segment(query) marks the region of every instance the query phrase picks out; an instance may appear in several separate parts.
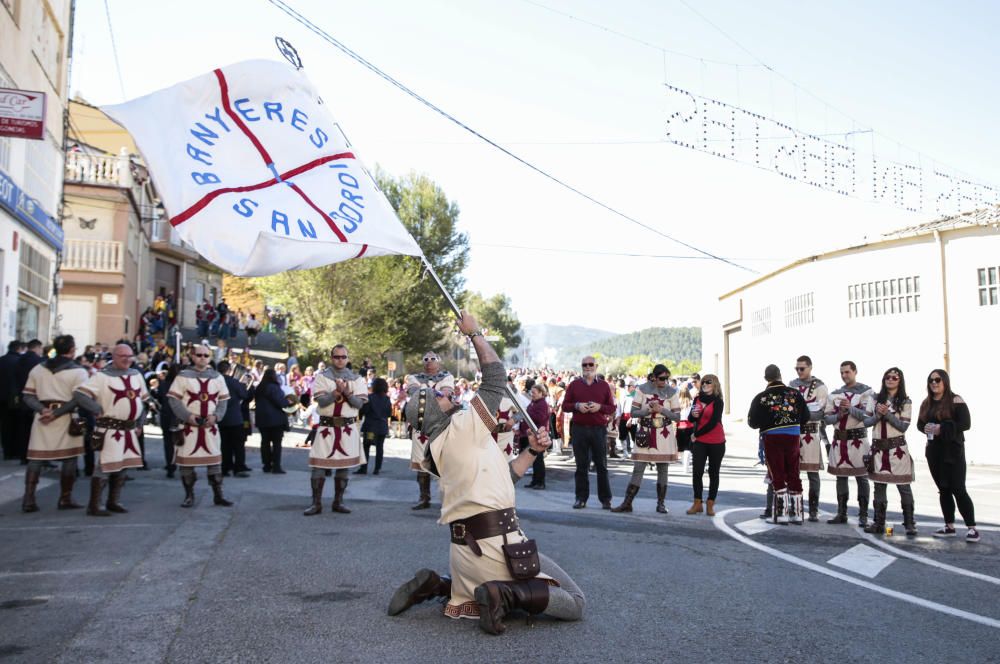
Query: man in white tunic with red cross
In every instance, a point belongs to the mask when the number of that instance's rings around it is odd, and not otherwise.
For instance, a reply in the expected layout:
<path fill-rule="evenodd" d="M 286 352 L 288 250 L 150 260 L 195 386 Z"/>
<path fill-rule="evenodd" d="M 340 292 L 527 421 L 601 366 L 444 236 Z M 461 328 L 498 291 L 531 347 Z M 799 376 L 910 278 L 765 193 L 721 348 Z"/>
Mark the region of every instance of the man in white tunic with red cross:
<path fill-rule="evenodd" d="M 75 392 L 75 398 L 80 407 L 93 413 L 97 418 L 90 442 L 98 455 L 92 479 L 87 514 L 93 516 L 110 516 L 111 512 L 124 513 L 128 511 L 120 503 L 121 492 L 126 480 L 126 469 L 143 467 L 139 441 L 144 413 L 144 401 L 149 395 L 141 372 L 132 367 L 134 352 L 128 344 L 117 344 L 112 351 L 112 364 L 93 376 Z M 100 502 L 104 488 L 111 483 L 106 508 L 102 509 Z"/>
<path fill-rule="evenodd" d="M 826 407 L 825 423 L 833 425 L 833 440 L 828 456 L 828 472 L 837 477 L 836 485 L 838 508 L 837 514 L 826 522 L 834 524 L 847 524 L 847 505 L 849 498 L 848 478 L 852 476 L 856 478 L 858 494 L 859 525 L 866 526 L 870 492 L 870 487 L 865 459 L 870 453 L 870 445 L 865 421 L 874 413 L 874 393 L 870 387 L 856 381 L 857 369 L 854 362 L 848 360 L 841 363 L 840 372 L 845 385 L 830 393 Z"/>
<path fill-rule="evenodd" d="M 424 365 L 422 372 L 410 375 L 407 384 L 407 389 L 414 384 L 422 385 L 447 395 L 454 393 L 454 377 L 447 371 L 442 369 L 439 355 L 433 351 L 427 351 L 422 358 Z M 431 475 L 423 470 L 422 464 L 426 454 L 427 436 L 414 427 L 411 432 L 411 459 L 410 468 L 416 472 L 419 490 L 419 502 L 411 508 L 417 510 L 428 509 L 431 505 Z"/>
<path fill-rule="evenodd" d="M 312 504 L 302 513 L 307 516 L 319 514 L 322 510 L 321 500 L 326 477 L 333 469 L 335 491 L 331 511 L 341 513 L 351 513 L 343 503 L 344 495 L 349 482 L 349 469 L 367 463 L 361 442 L 359 412 L 368 399 L 367 380 L 348 368 L 349 356 L 347 346 L 337 345 L 331 351 L 331 365 L 316 375 L 313 385 L 313 398 L 318 405 L 319 422 L 316 436 L 309 455 L 309 464 L 311 471 Z"/>
<path fill-rule="evenodd" d="M 440 478 L 442 508 L 439 523 L 448 524 L 451 536 L 450 557 L 450 579 L 424 568 L 395 592 L 387 612 L 394 616 L 419 603 L 438 596 L 448 598 L 444 613 L 449 617 L 478 619 L 481 629 L 497 635 L 506 630 L 503 620 L 511 611 L 522 610 L 530 614 L 543 613 L 564 620 L 580 620 L 585 602 L 583 593 L 561 568 L 537 550 L 520 528 L 515 508 L 514 482 L 531 466 L 535 458 L 551 445 L 545 429 L 529 436 L 529 446 L 510 464 L 492 437 L 498 423 L 494 415 L 505 392 L 505 371 L 496 353 L 486 341 L 472 316 L 464 312 L 458 328 L 471 339 L 481 363 L 482 381 L 479 390 L 464 410 L 447 396 L 436 396 L 429 388 L 415 387 L 406 408 L 407 419 L 430 438 L 425 468 Z"/>
<path fill-rule="evenodd" d="M 171 385 L 168 395 L 171 410 L 183 426 L 177 435 L 174 463 L 180 468 L 185 497 L 181 507 L 190 507 L 194 505 L 194 488 L 197 478 L 195 471 L 196 467 L 205 467 L 212 490 L 214 503 L 221 506 L 231 506 L 232 502 L 226 500 L 222 492 L 221 451 L 221 439 L 218 423 L 224 416 L 228 405 L 229 393 L 223 376 L 209 366 L 212 353 L 206 345 L 195 345 L 190 353 L 191 366 L 181 370 Z"/>

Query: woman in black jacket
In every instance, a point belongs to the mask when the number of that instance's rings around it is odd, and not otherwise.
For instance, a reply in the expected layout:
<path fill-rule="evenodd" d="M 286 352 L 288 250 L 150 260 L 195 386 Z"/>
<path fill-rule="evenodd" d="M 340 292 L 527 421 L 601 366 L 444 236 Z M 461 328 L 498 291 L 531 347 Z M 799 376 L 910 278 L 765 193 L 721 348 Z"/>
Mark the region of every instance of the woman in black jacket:
<path fill-rule="evenodd" d="M 164 377 L 159 383 L 155 395 L 159 405 L 160 424 L 162 432 L 163 448 L 167 474 L 167 478 L 174 479 L 177 464 L 173 463 L 175 449 L 174 434 L 179 424 L 168 402 L 168 392 L 180 369 L 179 364 L 170 364 Z"/>
<path fill-rule="evenodd" d="M 288 416 L 283 409 L 288 406 L 288 401 L 278 381 L 277 374 L 273 368 L 267 368 L 254 391 L 254 398 L 256 405 L 256 425 L 261 435 L 260 452 L 264 473 L 285 474 L 281 466 L 282 437 L 288 426 Z"/>
<path fill-rule="evenodd" d="M 370 458 L 371 447 L 375 446 L 376 454 L 373 474 L 378 475 L 382 466 L 384 441 L 388 433 L 388 421 L 392 414 L 392 405 L 388 395 L 388 382 L 383 378 L 375 378 L 372 384 L 372 392 L 360 411 L 360 415 L 363 419 L 361 430 L 366 459 Z M 367 462 L 356 469 L 355 474 L 367 474 Z"/>
<path fill-rule="evenodd" d="M 976 527 L 973 502 L 966 489 L 966 463 L 964 449 L 964 434 L 971 426 L 971 416 L 968 406 L 961 397 L 952 392 L 948 372 L 939 369 L 931 372 L 928 377 L 927 389 L 928 395 L 921 406 L 916 427 L 928 437 L 925 454 L 932 477 L 938 489 L 945 526 L 934 533 L 935 537 L 955 537 L 954 518 L 956 502 L 967 528 L 966 541 L 971 543 L 978 542 L 980 537 Z"/>

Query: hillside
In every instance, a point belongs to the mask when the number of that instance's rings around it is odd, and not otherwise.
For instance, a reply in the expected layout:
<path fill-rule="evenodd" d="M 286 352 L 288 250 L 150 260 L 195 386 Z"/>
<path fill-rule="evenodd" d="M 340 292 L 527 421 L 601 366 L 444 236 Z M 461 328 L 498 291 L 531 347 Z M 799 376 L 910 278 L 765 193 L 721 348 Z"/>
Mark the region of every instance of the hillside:
<path fill-rule="evenodd" d="M 522 326 L 523 340 L 520 348 L 509 351 L 508 355 L 515 354 L 523 358 L 524 350 L 528 350 L 529 362 L 533 365 L 551 364 L 561 352 L 569 348 L 588 344 L 615 336 L 613 332 L 572 325 L 532 324 L 526 324 Z"/>
<path fill-rule="evenodd" d="M 587 354 L 600 354 L 605 357 L 623 358 L 634 355 L 647 355 L 658 361 L 668 361 L 668 363 L 678 363 L 686 360 L 700 362 L 701 356 L 701 329 L 697 327 L 682 327 L 672 328 L 654 327 L 627 334 L 615 335 L 607 338 L 597 339 L 564 349 L 556 357 L 556 366 L 575 366 L 581 357 Z"/>

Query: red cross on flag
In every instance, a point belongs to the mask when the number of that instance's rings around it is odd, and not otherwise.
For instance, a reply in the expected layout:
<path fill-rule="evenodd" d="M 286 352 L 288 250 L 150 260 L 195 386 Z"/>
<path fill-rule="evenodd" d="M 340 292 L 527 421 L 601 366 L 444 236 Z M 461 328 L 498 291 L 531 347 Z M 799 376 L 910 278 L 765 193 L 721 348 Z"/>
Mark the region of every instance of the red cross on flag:
<path fill-rule="evenodd" d="M 307 269 L 362 256 L 394 254 L 422 255 L 325 104 L 303 72 L 283 63 L 259 60 L 238 63 L 119 105 L 102 109 L 131 133 L 155 179 L 170 221 L 182 238 L 212 263 L 236 275 L 261 276 L 293 269 Z"/>

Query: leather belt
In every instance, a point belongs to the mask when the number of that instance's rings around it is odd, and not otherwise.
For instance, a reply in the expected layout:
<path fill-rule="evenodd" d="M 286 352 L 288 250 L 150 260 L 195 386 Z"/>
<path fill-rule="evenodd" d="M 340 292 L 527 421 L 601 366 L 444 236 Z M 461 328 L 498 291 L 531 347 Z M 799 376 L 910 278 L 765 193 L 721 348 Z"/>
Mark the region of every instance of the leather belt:
<path fill-rule="evenodd" d="M 886 451 L 906 445 L 905 436 L 897 436 L 885 439 L 873 439 L 872 446 L 878 451 Z"/>
<path fill-rule="evenodd" d="M 358 419 L 354 417 L 335 417 L 319 416 L 319 424 L 326 426 L 343 427 L 355 423 Z"/>
<path fill-rule="evenodd" d="M 55 400 L 40 400 L 40 403 L 45 406 L 57 409 L 63 406 L 66 402 Z"/>
<path fill-rule="evenodd" d="M 818 433 L 819 429 L 819 425 L 818 422 L 811 422 L 800 426 L 800 433 Z"/>
<path fill-rule="evenodd" d="M 853 429 L 839 430 L 834 430 L 834 439 L 839 441 L 844 440 L 862 439 L 867 437 L 867 428 L 855 428 Z"/>
<path fill-rule="evenodd" d="M 452 544 L 467 545 L 478 556 L 482 556 L 482 552 L 477 542 L 479 540 L 519 531 L 519 521 L 514 507 L 503 510 L 497 510 L 481 513 L 468 518 L 454 521 L 449 524 Z"/>
<path fill-rule="evenodd" d="M 96 419 L 96 427 L 101 428 L 126 431 L 124 430 L 133 430 L 138 427 L 138 423 L 133 420 L 124 420 L 108 417 L 101 417 Z"/>

